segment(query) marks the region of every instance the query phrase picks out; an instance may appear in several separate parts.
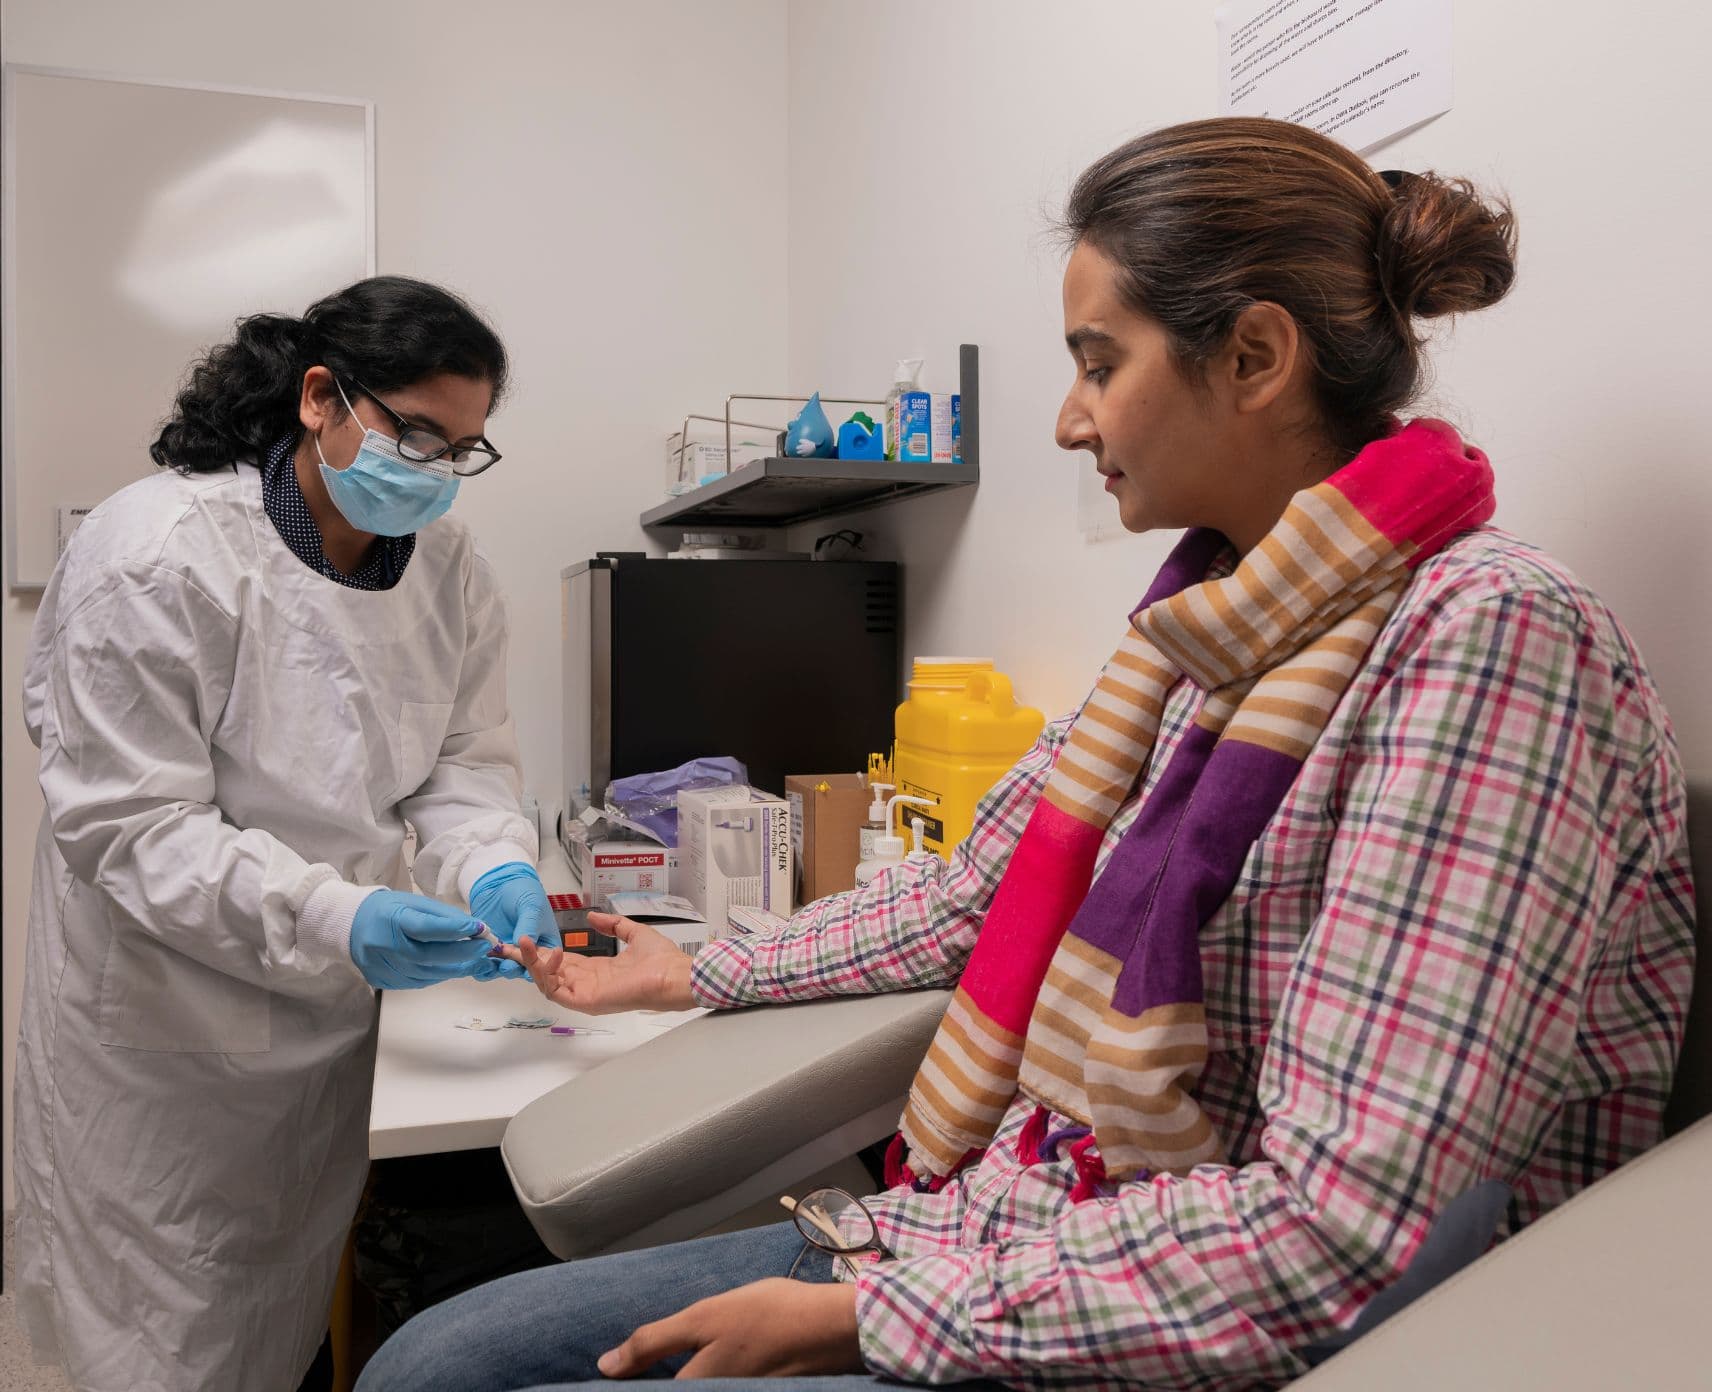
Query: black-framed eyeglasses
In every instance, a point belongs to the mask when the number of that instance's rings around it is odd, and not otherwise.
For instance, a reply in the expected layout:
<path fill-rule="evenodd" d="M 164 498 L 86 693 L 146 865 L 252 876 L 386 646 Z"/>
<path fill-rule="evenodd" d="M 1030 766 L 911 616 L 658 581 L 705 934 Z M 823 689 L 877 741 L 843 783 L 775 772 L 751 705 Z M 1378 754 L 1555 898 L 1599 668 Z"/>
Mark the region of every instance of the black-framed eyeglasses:
<path fill-rule="evenodd" d="M 401 416 L 373 391 L 354 378 L 349 378 L 351 384 L 377 404 L 399 431 L 397 442 L 400 454 L 406 459 L 423 463 L 446 459 L 454 474 L 464 477 L 474 476 L 488 469 L 502 457 L 485 437 L 480 437 L 477 445 L 455 445 L 428 428 L 413 424 Z"/>
<path fill-rule="evenodd" d="M 791 1212 L 794 1225 L 808 1242 L 840 1259 L 851 1275 L 857 1275 L 861 1254 L 872 1253 L 866 1260 L 891 1260 L 896 1255 L 881 1241 L 874 1216 L 861 1199 L 840 1188 L 828 1187 L 812 1191 L 799 1200 L 781 1200 Z"/>

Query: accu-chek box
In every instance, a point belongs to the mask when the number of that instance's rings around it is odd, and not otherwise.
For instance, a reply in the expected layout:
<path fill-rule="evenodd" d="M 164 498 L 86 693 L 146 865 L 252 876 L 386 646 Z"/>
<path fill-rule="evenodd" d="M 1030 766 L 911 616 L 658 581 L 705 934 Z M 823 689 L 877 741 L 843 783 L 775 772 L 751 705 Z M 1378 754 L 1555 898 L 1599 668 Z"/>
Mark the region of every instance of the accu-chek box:
<path fill-rule="evenodd" d="M 728 908 L 733 904 L 763 909 L 788 918 L 792 892 L 792 862 L 790 808 L 786 800 L 750 787 L 740 785 L 680 791 L 677 798 L 679 844 L 682 855 L 681 892 L 703 915 L 714 938 L 727 933 Z"/>

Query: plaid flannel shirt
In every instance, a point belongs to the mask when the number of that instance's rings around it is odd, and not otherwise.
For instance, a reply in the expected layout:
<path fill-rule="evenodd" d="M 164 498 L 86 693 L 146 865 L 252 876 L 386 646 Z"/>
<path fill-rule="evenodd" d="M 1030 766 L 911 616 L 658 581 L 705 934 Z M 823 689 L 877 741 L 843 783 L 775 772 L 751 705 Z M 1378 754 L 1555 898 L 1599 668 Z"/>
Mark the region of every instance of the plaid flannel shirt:
<path fill-rule="evenodd" d="M 1694 958 L 1683 780 L 1667 716 L 1631 641 L 1600 602 L 1547 557 L 1501 532 L 1486 528 L 1455 541 L 1419 571 L 1221 908 L 1201 932 L 1211 1057 L 1196 1094 L 1223 1139 L 1231 1164 L 1124 1183 L 1113 1197 L 1071 1203 L 1071 1162 L 1020 1164 L 1015 1139 L 1035 1104 L 1019 1096 L 984 1156 L 936 1195 L 894 1191 L 871 1202 L 896 1261 L 867 1265 L 856 1279 L 861 1349 L 870 1369 L 908 1382 L 941 1383 L 988 1376 L 1018 1386 L 1222 1388 L 1278 1385 L 1305 1370 L 1295 1351 L 1345 1325 L 1399 1273 L 1445 1202 L 1488 1177 L 1513 1185 L 1512 1231 L 1656 1142 L 1681 1035 Z M 988 795 L 951 863 L 909 861 L 860 891 L 810 904 L 774 935 L 709 943 L 694 962 L 696 998 L 715 1008 L 955 983 L 1070 723 L 1060 719 Z M 1203 699 L 1187 680 L 1173 689 L 1143 797 Z M 1111 825 L 1102 857 L 1133 821 L 1137 797 Z"/>

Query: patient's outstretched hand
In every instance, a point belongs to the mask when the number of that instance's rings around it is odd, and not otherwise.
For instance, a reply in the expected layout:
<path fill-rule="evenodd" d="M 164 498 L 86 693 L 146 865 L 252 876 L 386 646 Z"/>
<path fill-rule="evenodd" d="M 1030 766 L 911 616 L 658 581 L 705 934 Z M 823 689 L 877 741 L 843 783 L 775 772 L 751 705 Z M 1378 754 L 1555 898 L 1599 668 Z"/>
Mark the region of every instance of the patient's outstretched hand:
<path fill-rule="evenodd" d="M 696 1005 L 689 986 L 692 958 L 656 929 L 612 914 L 590 913 L 589 926 L 619 938 L 627 947 L 615 957 L 588 957 L 553 947 L 541 949 L 527 936 L 504 948 L 505 958 L 522 964 L 544 996 L 566 1008 L 597 1014 L 639 1009 L 680 1010 Z"/>

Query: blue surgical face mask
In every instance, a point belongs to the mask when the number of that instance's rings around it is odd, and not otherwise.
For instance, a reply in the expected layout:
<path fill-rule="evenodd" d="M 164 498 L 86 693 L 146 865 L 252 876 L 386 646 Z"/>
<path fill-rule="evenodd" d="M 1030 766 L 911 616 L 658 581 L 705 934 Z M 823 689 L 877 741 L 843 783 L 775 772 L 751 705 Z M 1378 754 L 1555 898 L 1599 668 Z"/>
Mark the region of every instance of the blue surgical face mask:
<path fill-rule="evenodd" d="M 323 478 L 334 504 L 351 525 L 361 531 L 393 537 L 415 533 L 448 511 L 457 494 L 460 480 L 446 460 L 419 462 L 401 457 L 396 441 L 374 429 L 368 429 L 350 466 L 335 471 L 326 462 L 317 437 L 315 443 Z M 349 411 L 351 406 L 340 385 L 339 391 Z"/>

